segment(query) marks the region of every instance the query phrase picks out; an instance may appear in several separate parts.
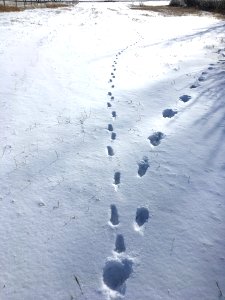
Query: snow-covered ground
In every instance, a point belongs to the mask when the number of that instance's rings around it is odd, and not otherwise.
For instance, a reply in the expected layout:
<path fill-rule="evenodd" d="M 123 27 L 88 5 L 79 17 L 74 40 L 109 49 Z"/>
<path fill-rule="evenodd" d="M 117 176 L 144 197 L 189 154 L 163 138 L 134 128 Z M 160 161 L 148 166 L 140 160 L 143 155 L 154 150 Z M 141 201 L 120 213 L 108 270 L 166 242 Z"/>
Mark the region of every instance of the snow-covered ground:
<path fill-rule="evenodd" d="M 0 268 L 0 300 L 67 300 L 77 299 L 100 300 L 104 299 L 151 300 L 212 300 L 225 299 L 225 133 L 225 22 L 208 16 L 163 17 L 151 12 L 130 10 L 126 3 L 81 3 L 74 7 L 51 10 L 30 10 L 19 13 L 5 13 L 0 15 L 0 101 L 1 105 L 0 130 L 1 151 L 0 214 L 1 257 Z"/>

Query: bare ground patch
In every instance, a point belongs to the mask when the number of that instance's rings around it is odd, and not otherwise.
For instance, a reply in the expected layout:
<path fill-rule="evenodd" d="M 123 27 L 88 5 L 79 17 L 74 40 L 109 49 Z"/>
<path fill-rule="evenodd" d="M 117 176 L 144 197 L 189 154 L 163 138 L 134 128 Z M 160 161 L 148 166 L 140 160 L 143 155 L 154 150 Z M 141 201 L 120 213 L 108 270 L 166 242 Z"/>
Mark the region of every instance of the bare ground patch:
<path fill-rule="evenodd" d="M 175 7 L 167 5 L 158 6 L 154 6 L 141 4 L 142 5 L 131 5 L 130 7 L 131 9 L 147 11 L 154 12 L 158 13 L 164 16 L 187 16 L 192 15 L 201 16 L 205 16 L 206 14 L 211 15 L 217 17 L 225 17 L 223 14 L 219 13 L 202 11 L 197 8 L 193 7 Z"/>
<path fill-rule="evenodd" d="M 31 3 L 27 2 L 25 3 L 23 2 L 17 3 L 17 7 L 15 4 L 15 1 L 14 3 L 10 3 L 10 5 L 0 5 L 0 13 L 3 12 L 14 12 L 23 11 L 26 9 L 40 9 L 47 8 L 54 9 L 64 7 L 69 7 L 69 6 L 77 4 L 79 2 L 67 3 L 57 3 L 53 2 L 39 3 Z"/>

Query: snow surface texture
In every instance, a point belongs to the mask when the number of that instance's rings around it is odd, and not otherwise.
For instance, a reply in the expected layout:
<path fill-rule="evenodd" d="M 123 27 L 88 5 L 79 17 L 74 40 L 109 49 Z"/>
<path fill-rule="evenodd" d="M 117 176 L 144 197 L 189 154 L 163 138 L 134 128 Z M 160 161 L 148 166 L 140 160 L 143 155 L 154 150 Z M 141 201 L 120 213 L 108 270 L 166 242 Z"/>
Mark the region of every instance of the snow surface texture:
<path fill-rule="evenodd" d="M 225 221 L 224 217 L 225 141 L 225 60 L 225 23 L 207 16 L 201 17 L 163 17 L 151 12 L 131 11 L 125 3 L 81 3 L 72 8 L 36 10 L 1 14 L 0 23 L 1 129 L 0 134 L 1 148 L 0 195 L 1 233 L 0 300 L 67 300 L 76 299 L 101 300 L 105 299 L 152 300 L 212 300 L 225 299 Z"/>

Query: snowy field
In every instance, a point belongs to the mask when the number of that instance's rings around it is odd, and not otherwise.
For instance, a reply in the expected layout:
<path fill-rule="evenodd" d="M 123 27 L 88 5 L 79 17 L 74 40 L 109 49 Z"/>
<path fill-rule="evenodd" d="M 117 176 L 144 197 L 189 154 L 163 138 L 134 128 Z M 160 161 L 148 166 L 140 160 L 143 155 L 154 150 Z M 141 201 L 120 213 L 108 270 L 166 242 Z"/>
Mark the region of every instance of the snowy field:
<path fill-rule="evenodd" d="M 105 299 L 150 300 L 225 300 L 225 60 L 225 22 L 209 16 L 163 17 L 152 12 L 129 10 L 127 3 L 81 3 L 71 8 L 31 10 L 18 13 L 5 13 L 0 15 L 0 78 L 1 82 L 0 97 L 1 108 L 0 127 L 1 156 L 0 173 L 0 234 L 1 238 L 0 300 L 101 300 Z"/>

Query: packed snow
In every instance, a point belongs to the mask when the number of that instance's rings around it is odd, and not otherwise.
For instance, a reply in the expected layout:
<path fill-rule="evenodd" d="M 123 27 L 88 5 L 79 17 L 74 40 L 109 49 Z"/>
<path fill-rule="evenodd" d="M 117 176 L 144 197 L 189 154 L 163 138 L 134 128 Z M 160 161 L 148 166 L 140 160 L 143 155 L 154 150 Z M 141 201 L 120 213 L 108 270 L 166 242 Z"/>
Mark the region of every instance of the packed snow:
<path fill-rule="evenodd" d="M 202 16 L 165 17 L 154 12 L 130 10 L 128 3 L 80 3 L 73 7 L 0 14 L 0 57 L 1 101 L 0 136 L 1 145 L 0 220 L 1 252 L 0 275 L 0 300 L 83 300 L 123 299 L 132 300 L 225 300 L 225 155 L 225 22 L 206 14 Z"/>

